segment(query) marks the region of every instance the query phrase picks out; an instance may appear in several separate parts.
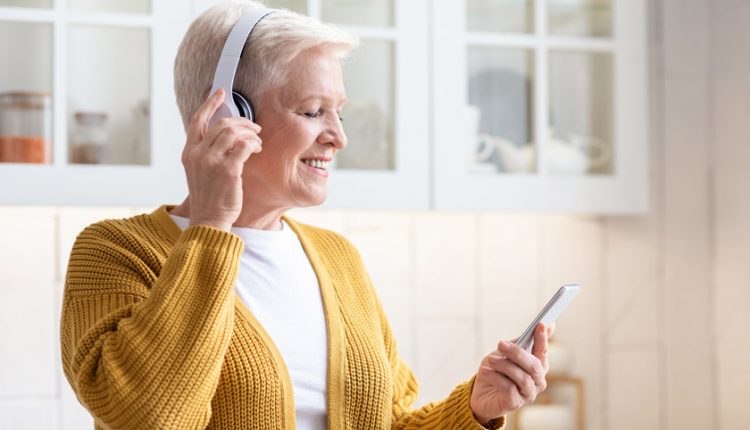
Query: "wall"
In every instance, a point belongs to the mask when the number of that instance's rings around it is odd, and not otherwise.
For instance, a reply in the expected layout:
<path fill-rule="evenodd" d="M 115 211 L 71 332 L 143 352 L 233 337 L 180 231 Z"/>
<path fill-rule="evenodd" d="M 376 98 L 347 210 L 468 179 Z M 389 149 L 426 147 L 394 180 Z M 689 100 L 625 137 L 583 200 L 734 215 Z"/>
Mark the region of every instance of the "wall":
<path fill-rule="evenodd" d="M 415 370 L 423 387 L 419 405 L 446 395 L 455 384 L 469 377 L 482 357 L 501 339 L 516 336 L 554 288 L 563 282 L 578 281 L 587 289 L 558 325 L 558 341 L 568 343 L 576 353 L 574 371 L 586 380 L 587 429 L 698 429 L 745 430 L 750 428 L 750 414 L 744 404 L 750 380 L 750 344 L 747 333 L 750 322 L 750 264 L 750 125 L 750 55 L 743 45 L 749 35 L 750 4 L 737 0 L 662 0 L 652 2 L 652 211 L 645 217 L 593 217 L 529 214 L 393 212 L 317 210 L 295 211 L 298 218 L 343 232 L 360 248 L 393 324 L 402 354 Z M 126 216 L 152 208 L 42 208 L 0 207 L 0 215 L 0 428 L 91 429 L 90 421 L 66 384 L 59 365 L 58 336 L 59 305 L 67 254 L 78 230 L 101 218 Z"/>
<path fill-rule="evenodd" d="M 606 221 L 598 218 L 557 216 L 454 213 L 418 213 L 359 211 L 305 210 L 292 214 L 300 219 L 342 232 L 356 244 L 364 256 L 396 332 L 401 352 L 413 367 L 423 385 L 419 405 L 441 397 L 474 372 L 481 357 L 493 349 L 499 340 L 517 336 L 553 289 L 562 282 L 577 281 L 589 288 L 576 304 L 577 312 L 566 315 L 557 338 L 570 344 L 577 351 L 592 351 L 576 355 L 576 372 L 587 379 L 590 428 L 602 428 L 606 398 L 602 395 L 608 375 L 605 369 L 607 349 L 603 318 L 603 287 Z M 67 255 L 77 233 L 87 224 L 103 218 L 128 216 L 151 208 L 16 208 L 0 210 L 0 269 L 5 284 L 0 291 L 0 333 L 4 342 L 0 359 L 0 428 L 85 428 L 91 420 L 76 402 L 59 367 L 58 334 L 59 305 Z"/>
<path fill-rule="evenodd" d="M 750 328 L 750 231 L 750 135 L 750 54 L 745 46 L 750 34 L 750 3 L 739 0 L 713 0 L 713 48 L 709 60 L 713 65 L 712 90 L 709 106 L 713 109 L 711 139 L 713 143 L 712 202 L 714 209 L 713 229 L 714 239 L 714 271 L 712 279 L 714 290 L 714 313 L 716 410 L 718 418 L 717 427 L 723 429 L 750 429 L 750 417 L 746 401 L 750 385 L 750 342 L 748 332 Z"/>

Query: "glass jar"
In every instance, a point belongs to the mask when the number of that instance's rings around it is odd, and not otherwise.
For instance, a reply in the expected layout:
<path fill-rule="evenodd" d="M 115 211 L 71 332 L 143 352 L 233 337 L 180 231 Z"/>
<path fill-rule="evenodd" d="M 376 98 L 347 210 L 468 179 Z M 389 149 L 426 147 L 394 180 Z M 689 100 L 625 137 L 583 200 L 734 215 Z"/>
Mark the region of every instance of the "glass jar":
<path fill-rule="evenodd" d="M 104 162 L 104 157 L 106 156 L 105 149 L 108 139 L 107 121 L 108 117 L 107 113 L 101 112 L 76 112 L 74 116 L 75 120 L 75 127 L 70 140 L 70 162 L 80 164 L 100 164 Z"/>
<path fill-rule="evenodd" d="M 38 163 L 43 164 L 51 162 L 52 113 L 51 106 L 51 94 L 42 92 L 11 92 L 0 94 L 0 162 L 25 163 Z"/>

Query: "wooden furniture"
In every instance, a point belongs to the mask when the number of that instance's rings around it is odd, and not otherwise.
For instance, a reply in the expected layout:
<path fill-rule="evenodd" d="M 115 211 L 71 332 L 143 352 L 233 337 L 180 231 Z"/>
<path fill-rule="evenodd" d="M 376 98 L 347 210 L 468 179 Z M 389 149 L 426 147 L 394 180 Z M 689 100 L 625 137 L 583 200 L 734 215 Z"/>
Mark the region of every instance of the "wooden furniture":
<path fill-rule="evenodd" d="M 576 420 L 578 430 L 585 430 L 585 410 L 584 383 L 582 379 L 578 377 L 566 375 L 547 375 L 548 389 L 557 385 L 571 385 L 575 387 L 576 393 Z M 533 405 L 546 405 L 553 404 L 548 391 L 539 396 Z M 515 414 L 516 418 L 515 430 L 528 430 L 520 427 L 520 417 L 523 413 L 523 407 Z"/>

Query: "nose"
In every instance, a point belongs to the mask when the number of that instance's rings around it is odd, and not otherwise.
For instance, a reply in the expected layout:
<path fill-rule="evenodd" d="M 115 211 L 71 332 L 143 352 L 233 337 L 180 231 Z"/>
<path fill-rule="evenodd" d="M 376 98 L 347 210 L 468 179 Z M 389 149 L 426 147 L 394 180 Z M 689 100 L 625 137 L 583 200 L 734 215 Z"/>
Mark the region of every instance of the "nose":
<path fill-rule="evenodd" d="M 319 135 L 317 139 L 318 143 L 331 146 L 337 150 L 342 150 L 347 146 L 348 142 L 341 121 L 337 115 L 330 115 L 331 119 L 327 122 L 324 130 Z"/>

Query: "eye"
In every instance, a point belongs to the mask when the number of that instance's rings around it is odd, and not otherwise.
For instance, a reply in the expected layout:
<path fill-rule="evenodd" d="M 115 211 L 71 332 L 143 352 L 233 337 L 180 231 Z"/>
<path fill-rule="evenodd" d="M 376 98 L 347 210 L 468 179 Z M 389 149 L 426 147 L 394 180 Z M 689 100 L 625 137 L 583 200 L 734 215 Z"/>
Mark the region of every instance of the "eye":
<path fill-rule="evenodd" d="M 322 116 L 324 111 L 320 110 L 316 111 L 318 112 L 305 112 L 303 115 L 309 118 L 318 118 Z M 344 120 L 340 113 L 337 113 L 338 118 L 340 122 L 343 122 Z"/>

